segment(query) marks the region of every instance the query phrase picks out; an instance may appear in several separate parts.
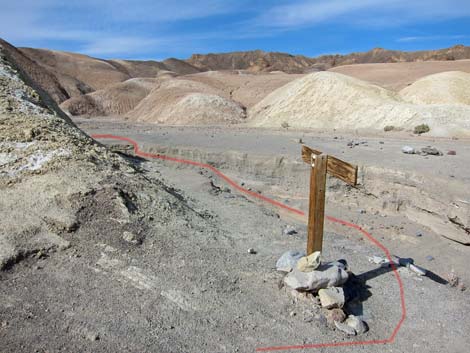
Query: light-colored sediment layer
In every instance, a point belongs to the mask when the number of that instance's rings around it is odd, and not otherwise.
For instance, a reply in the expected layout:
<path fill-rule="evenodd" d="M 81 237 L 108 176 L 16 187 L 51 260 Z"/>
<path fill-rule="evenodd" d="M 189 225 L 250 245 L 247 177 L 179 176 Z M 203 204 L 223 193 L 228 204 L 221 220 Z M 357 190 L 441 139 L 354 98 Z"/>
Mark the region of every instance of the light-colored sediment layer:
<path fill-rule="evenodd" d="M 387 124 L 406 129 L 411 129 L 416 125 L 424 123 L 429 125 L 433 134 L 445 136 L 455 134 L 466 135 L 470 134 L 470 107 L 454 105 L 416 105 L 405 102 L 398 94 L 375 85 L 341 74 L 329 72 L 321 72 L 308 75 L 279 88 L 253 107 L 250 111 L 249 125 L 257 127 L 279 127 L 286 122 L 290 127 L 313 129 L 317 128 L 346 129 L 383 129 Z"/>
<path fill-rule="evenodd" d="M 400 94 L 403 99 L 409 102 L 417 104 L 457 104 L 470 105 L 470 73 L 455 71 L 451 71 L 430 75 L 418 80 L 409 86 L 400 91 Z"/>

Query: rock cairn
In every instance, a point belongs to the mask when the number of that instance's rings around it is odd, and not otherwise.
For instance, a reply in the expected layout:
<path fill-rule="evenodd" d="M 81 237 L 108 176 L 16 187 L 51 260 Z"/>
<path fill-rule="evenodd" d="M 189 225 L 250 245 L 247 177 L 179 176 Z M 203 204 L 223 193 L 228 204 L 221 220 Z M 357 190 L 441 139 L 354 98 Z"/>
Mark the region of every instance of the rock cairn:
<path fill-rule="evenodd" d="M 287 273 L 283 280 L 283 285 L 290 289 L 295 302 L 302 300 L 310 306 L 304 313 L 304 320 L 309 322 L 316 320 L 323 322 L 332 329 L 335 329 L 352 336 L 363 334 L 368 330 L 367 324 L 359 317 L 352 315 L 347 315 L 344 310 L 346 302 L 345 291 L 343 287 L 350 277 L 346 261 L 342 260 L 333 262 L 322 262 L 320 251 L 307 256 L 304 252 L 294 251 L 288 251 L 281 256 L 276 264 L 277 271 Z M 295 316 L 296 312 L 292 312 L 290 316 Z"/>

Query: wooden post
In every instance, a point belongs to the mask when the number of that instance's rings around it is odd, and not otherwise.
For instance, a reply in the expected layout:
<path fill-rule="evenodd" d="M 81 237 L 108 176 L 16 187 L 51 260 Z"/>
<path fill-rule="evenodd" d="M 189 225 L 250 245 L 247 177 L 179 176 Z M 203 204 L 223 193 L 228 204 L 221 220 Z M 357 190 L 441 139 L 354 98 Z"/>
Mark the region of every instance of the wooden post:
<path fill-rule="evenodd" d="M 326 185 L 326 175 L 328 174 L 343 181 L 352 186 L 357 186 L 357 181 L 358 167 L 330 155 L 323 154 L 321 151 L 313 149 L 303 144 L 301 153 L 303 161 L 311 166 L 310 187 L 309 205 L 308 228 L 307 255 L 309 255 L 316 251 L 322 251 L 323 239 L 324 218 Z"/>
<path fill-rule="evenodd" d="M 308 222 L 308 230 L 307 255 L 309 255 L 316 251 L 322 251 L 325 203 L 326 183 L 328 156 L 323 154 L 316 155 L 312 154 L 311 157 L 312 165 L 310 179 L 309 213 Z"/>

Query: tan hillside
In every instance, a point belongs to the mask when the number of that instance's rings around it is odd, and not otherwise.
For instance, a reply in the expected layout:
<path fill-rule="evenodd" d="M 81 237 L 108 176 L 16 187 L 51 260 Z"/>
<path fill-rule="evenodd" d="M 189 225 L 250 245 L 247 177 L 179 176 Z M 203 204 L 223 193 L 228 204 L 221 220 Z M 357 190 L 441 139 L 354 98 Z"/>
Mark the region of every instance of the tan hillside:
<path fill-rule="evenodd" d="M 254 73 L 243 71 L 209 71 L 185 76 L 186 79 L 200 82 L 215 88 L 223 92 L 225 96 L 234 100 L 249 108 L 261 100 L 267 95 L 276 89 L 295 79 L 302 77 L 304 75 L 287 74 L 283 72 L 263 73 Z"/>
<path fill-rule="evenodd" d="M 432 61 L 410 62 L 388 63 L 359 64 L 340 66 L 330 69 L 329 71 L 345 74 L 386 88 L 398 91 L 411 84 L 417 80 L 428 75 L 434 74 L 447 71 L 461 71 L 470 73 L 470 60 L 456 60 L 454 61 Z"/>
<path fill-rule="evenodd" d="M 201 71 L 201 70 L 190 64 L 185 61 L 173 58 L 165 59 L 162 63 L 165 69 L 165 70 L 174 72 L 180 75 L 182 75 L 193 74 Z"/>
<path fill-rule="evenodd" d="M 61 102 L 69 98 L 69 96 L 64 88 L 54 75 L 50 71 L 39 65 L 28 57 L 24 55 L 21 51 L 0 38 L 0 45 L 2 52 L 16 69 L 27 76 L 28 84 L 33 85 L 38 93 L 43 96 L 43 101 L 47 103 L 48 105 L 55 104 L 54 102 Z"/>
<path fill-rule="evenodd" d="M 459 104 L 470 105 L 470 73 L 455 71 L 445 72 L 427 76 L 417 81 L 400 91 L 401 97 L 406 101 L 418 104 Z"/>
<path fill-rule="evenodd" d="M 22 52 L 40 64 L 50 69 L 53 73 L 57 74 L 59 81 L 63 75 L 71 77 L 81 82 L 93 90 L 101 89 L 110 84 L 124 81 L 131 77 L 127 74 L 120 71 L 111 64 L 103 60 L 93 58 L 85 55 L 73 53 L 41 49 L 21 48 Z"/>
<path fill-rule="evenodd" d="M 250 110 L 250 118 L 249 122 L 250 126 L 279 127 L 285 122 L 294 128 L 327 129 L 382 129 L 388 125 L 410 129 L 414 126 L 423 123 L 430 125 L 433 132 L 438 135 L 444 135 L 451 133 L 470 134 L 470 107 L 448 106 L 443 105 L 434 107 L 414 105 L 404 102 L 398 94 L 375 85 L 341 74 L 329 72 L 321 72 L 308 75 L 303 78 L 294 81 L 278 89 L 269 95 Z"/>
<path fill-rule="evenodd" d="M 131 110 L 150 92 L 157 82 L 157 79 L 147 78 L 134 78 L 122 82 L 113 84 L 103 89 L 85 95 L 74 97 L 62 103 L 60 107 L 70 114 L 75 116 L 79 115 L 96 116 L 123 115 Z"/>
<path fill-rule="evenodd" d="M 70 97 L 88 93 L 104 88 L 108 85 L 124 81 L 128 79 L 141 77 L 148 78 L 154 78 L 162 71 L 173 71 L 178 74 L 186 74 L 199 72 L 199 70 L 184 61 L 176 59 L 168 59 L 163 62 L 153 61 L 123 60 L 103 60 L 80 54 L 41 49 L 25 48 L 20 49 L 27 56 L 52 72 L 60 83 L 64 86 Z"/>
<path fill-rule="evenodd" d="M 235 123 L 243 121 L 246 116 L 244 107 L 224 96 L 224 93 L 211 86 L 202 83 L 184 79 L 170 79 L 162 82 L 157 85 L 148 96 L 141 101 L 136 108 L 129 112 L 126 116 L 132 120 L 152 122 L 173 125 L 191 125 L 206 124 Z"/>

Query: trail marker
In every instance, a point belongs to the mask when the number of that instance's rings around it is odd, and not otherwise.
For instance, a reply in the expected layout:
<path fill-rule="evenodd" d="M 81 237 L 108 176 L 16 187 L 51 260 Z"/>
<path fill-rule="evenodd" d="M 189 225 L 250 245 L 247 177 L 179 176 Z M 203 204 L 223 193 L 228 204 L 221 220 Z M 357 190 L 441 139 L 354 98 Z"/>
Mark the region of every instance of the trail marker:
<path fill-rule="evenodd" d="M 353 186 L 357 185 L 357 166 L 343 161 L 333 156 L 323 154 L 321 151 L 315 150 L 305 145 L 302 145 L 302 158 L 305 163 L 311 165 L 310 184 L 308 227 L 307 256 L 316 251 L 322 251 L 323 239 L 324 218 L 326 185 L 326 176 L 329 174 Z"/>

